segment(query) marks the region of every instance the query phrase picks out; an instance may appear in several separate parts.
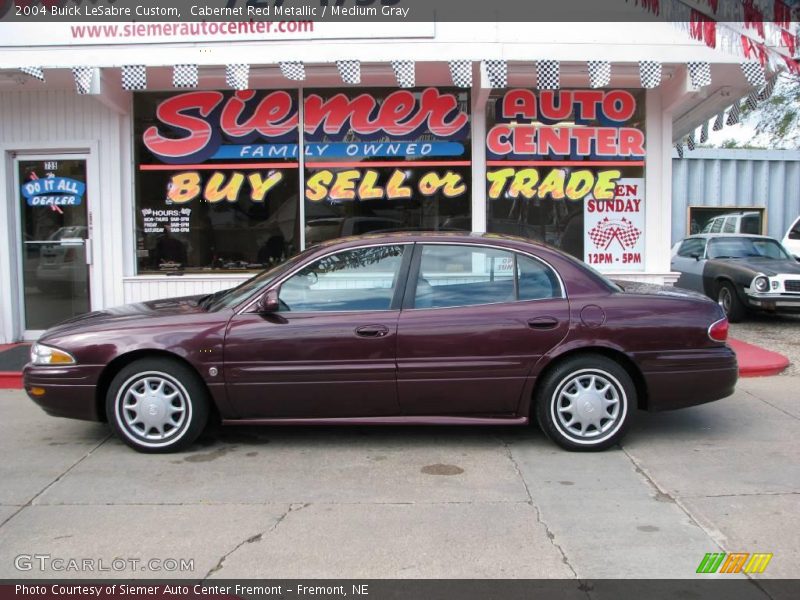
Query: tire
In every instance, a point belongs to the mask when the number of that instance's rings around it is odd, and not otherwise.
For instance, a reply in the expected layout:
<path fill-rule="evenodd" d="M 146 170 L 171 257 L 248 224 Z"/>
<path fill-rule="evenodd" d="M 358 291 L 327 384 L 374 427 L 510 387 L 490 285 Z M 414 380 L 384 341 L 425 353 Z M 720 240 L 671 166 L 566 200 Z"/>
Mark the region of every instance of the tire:
<path fill-rule="evenodd" d="M 545 375 L 537 388 L 535 400 L 535 410 L 538 424 L 548 438 L 563 448 L 572 451 L 600 451 L 615 445 L 623 436 L 629 423 L 631 410 L 637 405 L 637 393 L 632 378 L 625 368 L 615 361 L 602 355 L 584 354 L 566 359 Z M 568 397 L 572 394 L 577 394 L 578 403 Z"/>
<path fill-rule="evenodd" d="M 135 450 L 146 453 L 162 453 L 180 451 L 191 445 L 205 428 L 209 414 L 210 398 L 204 384 L 191 368 L 177 360 L 153 357 L 137 360 L 120 370 L 112 381 L 106 396 L 106 414 L 109 422 L 120 439 Z M 147 414 L 140 414 L 137 408 L 139 395 L 145 396 Z"/>
<path fill-rule="evenodd" d="M 733 323 L 742 321 L 746 315 L 746 308 L 740 299 L 733 285 L 729 282 L 724 281 L 719 284 L 717 292 L 717 302 L 724 312 L 729 321 Z"/>

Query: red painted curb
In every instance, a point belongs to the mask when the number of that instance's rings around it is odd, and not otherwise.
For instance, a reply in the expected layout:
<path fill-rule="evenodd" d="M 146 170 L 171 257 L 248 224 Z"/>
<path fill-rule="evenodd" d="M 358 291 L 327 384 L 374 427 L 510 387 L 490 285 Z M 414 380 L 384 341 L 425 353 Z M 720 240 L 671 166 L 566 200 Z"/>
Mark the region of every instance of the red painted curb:
<path fill-rule="evenodd" d="M 738 340 L 729 338 L 727 342 L 737 355 L 740 377 L 755 377 L 770 376 L 780 374 L 790 363 L 789 359 L 784 355 L 765 349 L 761 347 Z"/>
<path fill-rule="evenodd" d="M 22 380 L 22 372 L 0 372 L 0 389 L 23 389 Z"/>

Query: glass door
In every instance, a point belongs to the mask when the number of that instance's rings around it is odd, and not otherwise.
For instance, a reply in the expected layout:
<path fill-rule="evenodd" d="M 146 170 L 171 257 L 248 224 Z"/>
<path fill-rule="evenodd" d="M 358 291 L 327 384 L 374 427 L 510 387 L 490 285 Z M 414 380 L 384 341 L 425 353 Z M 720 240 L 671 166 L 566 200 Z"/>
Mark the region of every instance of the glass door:
<path fill-rule="evenodd" d="M 87 159 L 69 155 L 42 158 L 36 157 L 20 157 L 14 160 L 17 184 L 21 249 L 20 262 L 21 305 L 26 339 L 33 339 L 40 332 L 62 321 L 90 310 L 89 285 L 89 267 L 87 259 L 89 236 L 86 189 L 87 175 Z"/>

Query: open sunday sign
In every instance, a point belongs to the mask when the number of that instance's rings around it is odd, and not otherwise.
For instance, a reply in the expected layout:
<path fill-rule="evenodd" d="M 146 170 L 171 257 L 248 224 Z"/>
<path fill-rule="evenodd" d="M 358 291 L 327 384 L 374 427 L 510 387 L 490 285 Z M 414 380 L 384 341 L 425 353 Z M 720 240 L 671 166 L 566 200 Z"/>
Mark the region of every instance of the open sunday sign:
<path fill-rule="evenodd" d="M 71 178 L 63 177 L 49 177 L 35 180 L 24 183 L 21 187 L 21 192 L 29 206 L 76 206 L 81 204 L 86 188 L 85 183 Z"/>

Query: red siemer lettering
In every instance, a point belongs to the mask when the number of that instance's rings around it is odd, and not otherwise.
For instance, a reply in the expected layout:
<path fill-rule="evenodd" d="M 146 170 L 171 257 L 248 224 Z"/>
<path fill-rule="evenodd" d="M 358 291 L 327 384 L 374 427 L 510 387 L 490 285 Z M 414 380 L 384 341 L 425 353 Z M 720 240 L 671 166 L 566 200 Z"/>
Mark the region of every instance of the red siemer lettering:
<path fill-rule="evenodd" d="M 163 136 L 159 126 L 151 126 L 143 133 L 143 143 L 154 155 L 167 159 L 178 159 L 196 156 L 207 156 L 217 149 L 208 147 L 213 143 L 220 144 L 219 133 L 234 141 L 259 135 L 265 138 L 278 137 L 297 129 L 298 117 L 292 96 L 285 91 L 274 91 L 263 96 L 254 110 L 248 110 L 248 104 L 256 98 L 257 91 L 245 90 L 226 98 L 221 92 L 211 91 L 190 92 L 168 98 L 158 106 L 156 115 L 161 124 L 171 131 L 172 137 Z M 419 101 L 410 91 L 400 90 L 388 94 L 379 105 L 375 97 L 369 94 L 362 94 L 351 99 L 344 94 L 337 94 L 326 100 L 315 94 L 307 95 L 305 102 L 305 130 L 311 134 L 322 127 L 324 132 L 330 134 L 340 133 L 347 124 L 357 133 L 363 135 L 381 132 L 394 136 L 407 135 L 423 127 L 432 134 L 441 137 L 450 137 L 468 125 L 468 115 L 459 109 L 458 101 L 453 94 L 442 94 L 437 89 L 429 88 L 420 93 Z M 244 113 L 251 114 L 246 119 L 241 118 Z M 185 134 L 174 138 L 175 132 Z M 218 117 L 219 123 L 211 122 Z"/>

